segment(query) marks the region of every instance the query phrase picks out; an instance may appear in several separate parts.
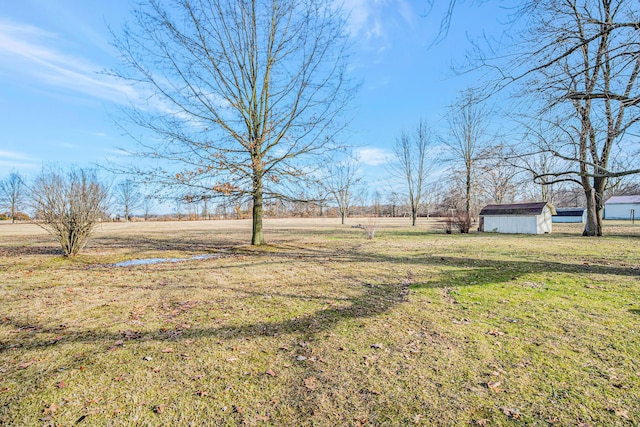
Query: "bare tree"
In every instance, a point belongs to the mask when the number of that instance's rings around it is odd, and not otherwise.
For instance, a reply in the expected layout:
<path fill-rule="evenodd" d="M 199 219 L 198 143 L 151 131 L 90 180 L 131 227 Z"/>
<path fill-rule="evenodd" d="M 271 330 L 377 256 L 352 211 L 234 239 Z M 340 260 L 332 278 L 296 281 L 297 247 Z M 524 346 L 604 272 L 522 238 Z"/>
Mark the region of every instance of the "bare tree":
<path fill-rule="evenodd" d="M 543 122 L 544 132 L 557 137 L 536 138 L 532 142 L 534 154 L 544 150 L 559 159 L 559 169 L 536 175 L 536 181 L 548 185 L 552 183 L 572 183 L 580 185 L 586 195 L 587 217 L 583 236 L 602 236 L 602 213 L 609 181 L 624 176 L 640 173 L 640 168 L 636 162 L 627 163 L 615 160 L 634 155 L 634 138 L 640 125 L 640 95 L 639 89 L 640 63 L 640 11 L 637 0 L 528 0 L 520 3 L 514 16 L 523 29 L 509 39 L 513 41 L 502 47 L 495 45 L 490 47 L 497 55 L 481 53 L 475 58 L 480 64 L 498 72 L 493 88 L 517 87 L 524 102 L 525 116 L 532 122 Z"/>
<path fill-rule="evenodd" d="M 354 87 L 346 76 L 346 33 L 342 13 L 331 0 L 173 0 L 165 2 L 144 0 L 142 5 L 134 14 L 134 26 L 127 26 L 115 42 L 126 65 L 126 70 L 115 74 L 133 83 L 149 101 L 125 112 L 129 121 L 152 133 L 163 142 L 156 144 L 140 137 L 137 155 L 161 160 L 163 165 L 149 172 L 158 184 L 187 186 L 223 196 L 234 196 L 252 201 L 252 245 L 265 244 L 262 225 L 264 200 L 289 197 L 287 182 L 305 180 L 310 161 L 334 148 L 333 137 L 343 126 L 339 119 L 352 95 Z"/>
<path fill-rule="evenodd" d="M 21 205 L 25 200 L 26 192 L 27 188 L 21 175 L 16 172 L 12 172 L 6 179 L 0 182 L 0 206 L 2 206 L 9 209 L 10 214 L 12 218 L 12 222 L 15 223 L 16 212 L 17 214 Z"/>
<path fill-rule="evenodd" d="M 145 222 L 149 218 L 151 211 L 153 207 L 154 201 L 153 195 L 149 194 L 145 194 L 144 196 L 143 194 L 142 205 L 144 218 Z"/>
<path fill-rule="evenodd" d="M 523 170 L 518 165 L 511 161 L 513 156 L 508 148 L 504 144 L 499 144 L 491 149 L 479 165 L 479 191 L 484 201 L 493 204 L 513 203 L 523 182 Z"/>
<path fill-rule="evenodd" d="M 36 179 L 31 191 L 32 202 L 38 219 L 37 224 L 46 230 L 58 240 L 66 257 L 73 257 L 84 247 L 98 222 L 104 218 L 107 205 L 108 189 L 99 181 L 95 172 L 81 169 L 73 170 L 66 174 L 54 169 L 44 170 Z"/>
<path fill-rule="evenodd" d="M 336 162 L 328 168 L 327 175 L 324 180 L 327 191 L 332 197 L 335 202 L 341 217 L 341 223 L 345 225 L 345 219 L 349 214 L 352 204 L 356 187 L 361 183 L 362 178 L 358 176 L 359 172 L 359 161 L 350 154 L 342 160 Z"/>
<path fill-rule="evenodd" d="M 424 120 L 421 118 L 414 131 L 410 134 L 403 132 L 396 140 L 393 150 L 396 162 L 391 167 L 392 174 L 405 181 L 407 192 L 407 200 L 410 208 L 412 221 L 412 227 L 416 225 L 417 216 L 422 202 L 422 198 L 426 188 L 428 175 L 432 172 L 433 160 L 431 157 L 434 144 L 434 136 L 432 131 Z"/>
<path fill-rule="evenodd" d="M 129 221 L 130 219 L 131 211 L 139 207 L 143 201 L 143 197 L 139 190 L 139 185 L 130 179 L 126 179 L 115 186 L 114 193 L 115 200 L 119 207 L 123 209 L 125 221 Z"/>
<path fill-rule="evenodd" d="M 529 93 L 545 99 L 540 108 L 540 116 L 563 133 L 562 138 L 538 147 L 572 166 L 568 170 L 554 171 L 544 176 L 555 182 L 573 181 L 581 185 L 585 193 L 587 204 L 587 218 L 583 236 L 602 236 L 602 213 L 609 180 L 623 176 L 640 173 L 640 168 L 637 162 L 624 167 L 622 162 L 614 162 L 616 155 L 628 151 L 632 133 L 640 127 L 640 93 L 638 89 L 640 70 L 640 31 L 640 11 L 636 0 L 569 0 L 562 2 L 547 0 L 529 8 L 535 15 L 534 24 L 527 29 L 527 34 L 536 38 L 538 52 L 527 57 L 531 67 L 524 80 L 529 86 Z M 564 42 L 559 45 L 557 41 L 560 36 Z"/>
<path fill-rule="evenodd" d="M 455 104 L 450 107 L 450 112 L 448 119 L 450 138 L 444 141 L 452 153 L 454 163 L 463 175 L 464 219 L 470 229 L 473 219 L 472 200 L 474 193 L 474 176 L 477 172 L 478 162 L 487 155 L 489 149 L 488 132 L 490 112 L 483 104 L 478 94 L 472 90 L 467 90 L 461 94 Z"/>

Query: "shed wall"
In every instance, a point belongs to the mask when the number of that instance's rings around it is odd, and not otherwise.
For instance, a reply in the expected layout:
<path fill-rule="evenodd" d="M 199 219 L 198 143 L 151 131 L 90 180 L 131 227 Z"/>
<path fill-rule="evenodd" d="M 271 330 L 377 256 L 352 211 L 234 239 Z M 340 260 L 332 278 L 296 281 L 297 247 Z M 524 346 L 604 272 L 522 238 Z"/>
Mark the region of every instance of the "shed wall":
<path fill-rule="evenodd" d="M 620 219 L 627 220 L 631 219 L 631 210 L 634 209 L 635 211 L 634 215 L 636 219 L 640 219 L 640 204 L 605 204 L 604 219 Z"/>
<path fill-rule="evenodd" d="M 520 216 L 484 216 L 484 231 L 487 232 L 511 233 L 520 234 L 537 234 L 537 221 L 536 216 L 518 217 Z"/>
<path fill-rule="evenodd" d="M 536 216 L 536 224 L 537 222 L 536 234 L 543 234 L 552 232 L 552 214 L 549 208 L 545 207 L 543 210 L 541 215 Z"/>

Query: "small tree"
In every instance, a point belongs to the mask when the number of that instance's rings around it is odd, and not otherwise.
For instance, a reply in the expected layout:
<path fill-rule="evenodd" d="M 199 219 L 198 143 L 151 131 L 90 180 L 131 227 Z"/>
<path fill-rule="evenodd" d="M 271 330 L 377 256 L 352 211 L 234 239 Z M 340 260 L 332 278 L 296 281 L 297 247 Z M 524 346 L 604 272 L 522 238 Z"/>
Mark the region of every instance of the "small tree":
<path fill-rule="evenodd" d="M 459 167 L 459 171 L 463 175 L 464 201 L 464 213 L 466 217 L 462 223 L 470 226 L 473 221 L 472 200 L 477 190 L 474 186 L 474 180 L 478 167 L 478 162 L 488 154 L 486 147 L 488 146 L 487 133 L 491 111 L 483 106 L 479 94 L 470 89 L 461 94 L 456 103 L 450 108 L 451 112 L 448 118 L 450 136 L 445 142 L 452 154 L 454 163 Z M 460 230 L 465 233 L 469 230 Z"/>
<path fill-rule="evenodd" d="M 359 167 L 358 160 L 350 155 L 344 160 L 336 163 L 329 168 L 325 183 L 327 190 L 331 195 L 335 201 L 341 217 L 341 223 L 345 225 L 345 220 L 348 215 L 351 208 L 354 195 L 354 189 L 360 183 L 361 179 L 358 175 L 359 171 Z"/>
<path fill-rule="evenodd" d="M 392 172 L 399 178 L 405 181 L 407 188 L 407 197 L 411 212 L 412 222 L 412 226 L 416 225 L 417 216 L 421 206 L 423 194 L 426 188 L 426 181 L 429 175 L 432 171 L 433 161 L 431 154 L 434 143 L 434 138 L 431 129 L 427 126 L 426 122 L 421 119 L 416 127 L 415 132 L 411 134 L 403 133 L 396 140 L 394 148 L 394 153 L 396 162 L 392 168 Z"/>
<path fill-rule="evenodd" d="M 115 198 L 118 205 L 124 212 L 125 221 L 129 221 L 132 210 L 138 208 L 142 203 L 143 196 L 139 191 L 139 187 L 135 182 L 130 179 L 126 179 L 116 185 L 114 193 Z"/>
<path fill-rule="evenodd" d="M 40 221 L 36 223 L 46 230 L 56 238 L 60 244 L 66 257 L 73 257 L 84 247 L 98 222 L 104 217 L 108 198 L 108 189 L 99 181 L 95 172 L 82 169 L 73 170 L 66 174 L 54 169 L 44 170 L 36 180 L 31 192 L 32 200 L 37 216 Z"/>
<path fill-rule="evenodd" d="M 26 187 L 23 179 L 19 173 L 14 172 L 9 175 L 7 179 L 0 181 L 0 206 L 8 208 L 10 211 L 12 222 L 15 223 L 16 215 L 19 211 L 19 206 L 25 200 Z"/>

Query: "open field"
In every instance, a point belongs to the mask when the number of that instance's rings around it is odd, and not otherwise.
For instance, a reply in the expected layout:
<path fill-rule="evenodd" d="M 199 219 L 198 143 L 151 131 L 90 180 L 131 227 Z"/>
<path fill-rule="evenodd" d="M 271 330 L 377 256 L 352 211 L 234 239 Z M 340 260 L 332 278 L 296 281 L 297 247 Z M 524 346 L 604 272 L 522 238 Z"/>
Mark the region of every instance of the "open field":
<path fill-rule="evenodd" d="M 367 241 L 363 230 L 339 225 L 338 219 L 312 220 L 266 220 L 265 234 L 270 246 L 255 248 L 249 246 L 250 221 L 224 221 L 153 223 L 111 223 L 102 225 L 79 257 L 65 260 L 47 234 L 34 225 L 0 223 L 0 425 L 22 426 L 237 425 L 393 426 L 404 425 L 569 426 L 640 425 L 640 224 L 605 223 L 606 238 L 580 238 L 580 225 L 554 225 L 554 235 L 535 236 L 482 234 L 446 235 L 435 222 L 423 220 L 415 229 L 406 220 L 378 219 L 376 239 Z M 115 268 L 111 264 L 129 259 L 185 257 L 209 253 L 210 259 Z M 367 223 L 368 219 L 351 219 L 350 224 Z"/>

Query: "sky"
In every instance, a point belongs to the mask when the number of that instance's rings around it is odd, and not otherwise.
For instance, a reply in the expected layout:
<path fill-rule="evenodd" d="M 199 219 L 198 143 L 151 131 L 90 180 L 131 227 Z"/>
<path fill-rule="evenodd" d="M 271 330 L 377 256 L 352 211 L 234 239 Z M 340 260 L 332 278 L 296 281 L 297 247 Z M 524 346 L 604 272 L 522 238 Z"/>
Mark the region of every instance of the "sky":
<path fill-rule="evenodd" d="M 48 164 L 86 167 L 124 158 L 121 149 L 133 145 L 114 123 L 113 112 L 133 94 L 133 89 L 105 74 L 104 70 L 119 66 L 118 54 L 112 46 L 110 28 L 117 33 L 131 16 L 129 0 L 21 0 L 0 1 L 0 180 L 13 171 L 32 177 Z M 500 22 L 507 14 L 495 1 L 479 6 L 462 3 L 456 10 L 448 34 L 435 44 L 447 1 L 441 0 L 430 10 L 428 0 L 344 0 L 344 6 L 349 12 L 348 29 L 353 40 L 351 67 L 354 77 L 363 83 L 353 104 L 354 118 L 350 125 L 349 144 L 357 146 L 363 174 L 373 187 L 388 180 L 389 169 L 386 165 L 392 158 L 391 150 L 397 136 L 404 130 L 412 130 L 421 118 L 437 127 L 441 125 L 446 106 L 452 103 L 460 91 L 477 83 L 474 75 L 456 76 L 451 70 L 451 64 L 462 61 L 469 46 L 468 38 L 501 32 Z"/>

